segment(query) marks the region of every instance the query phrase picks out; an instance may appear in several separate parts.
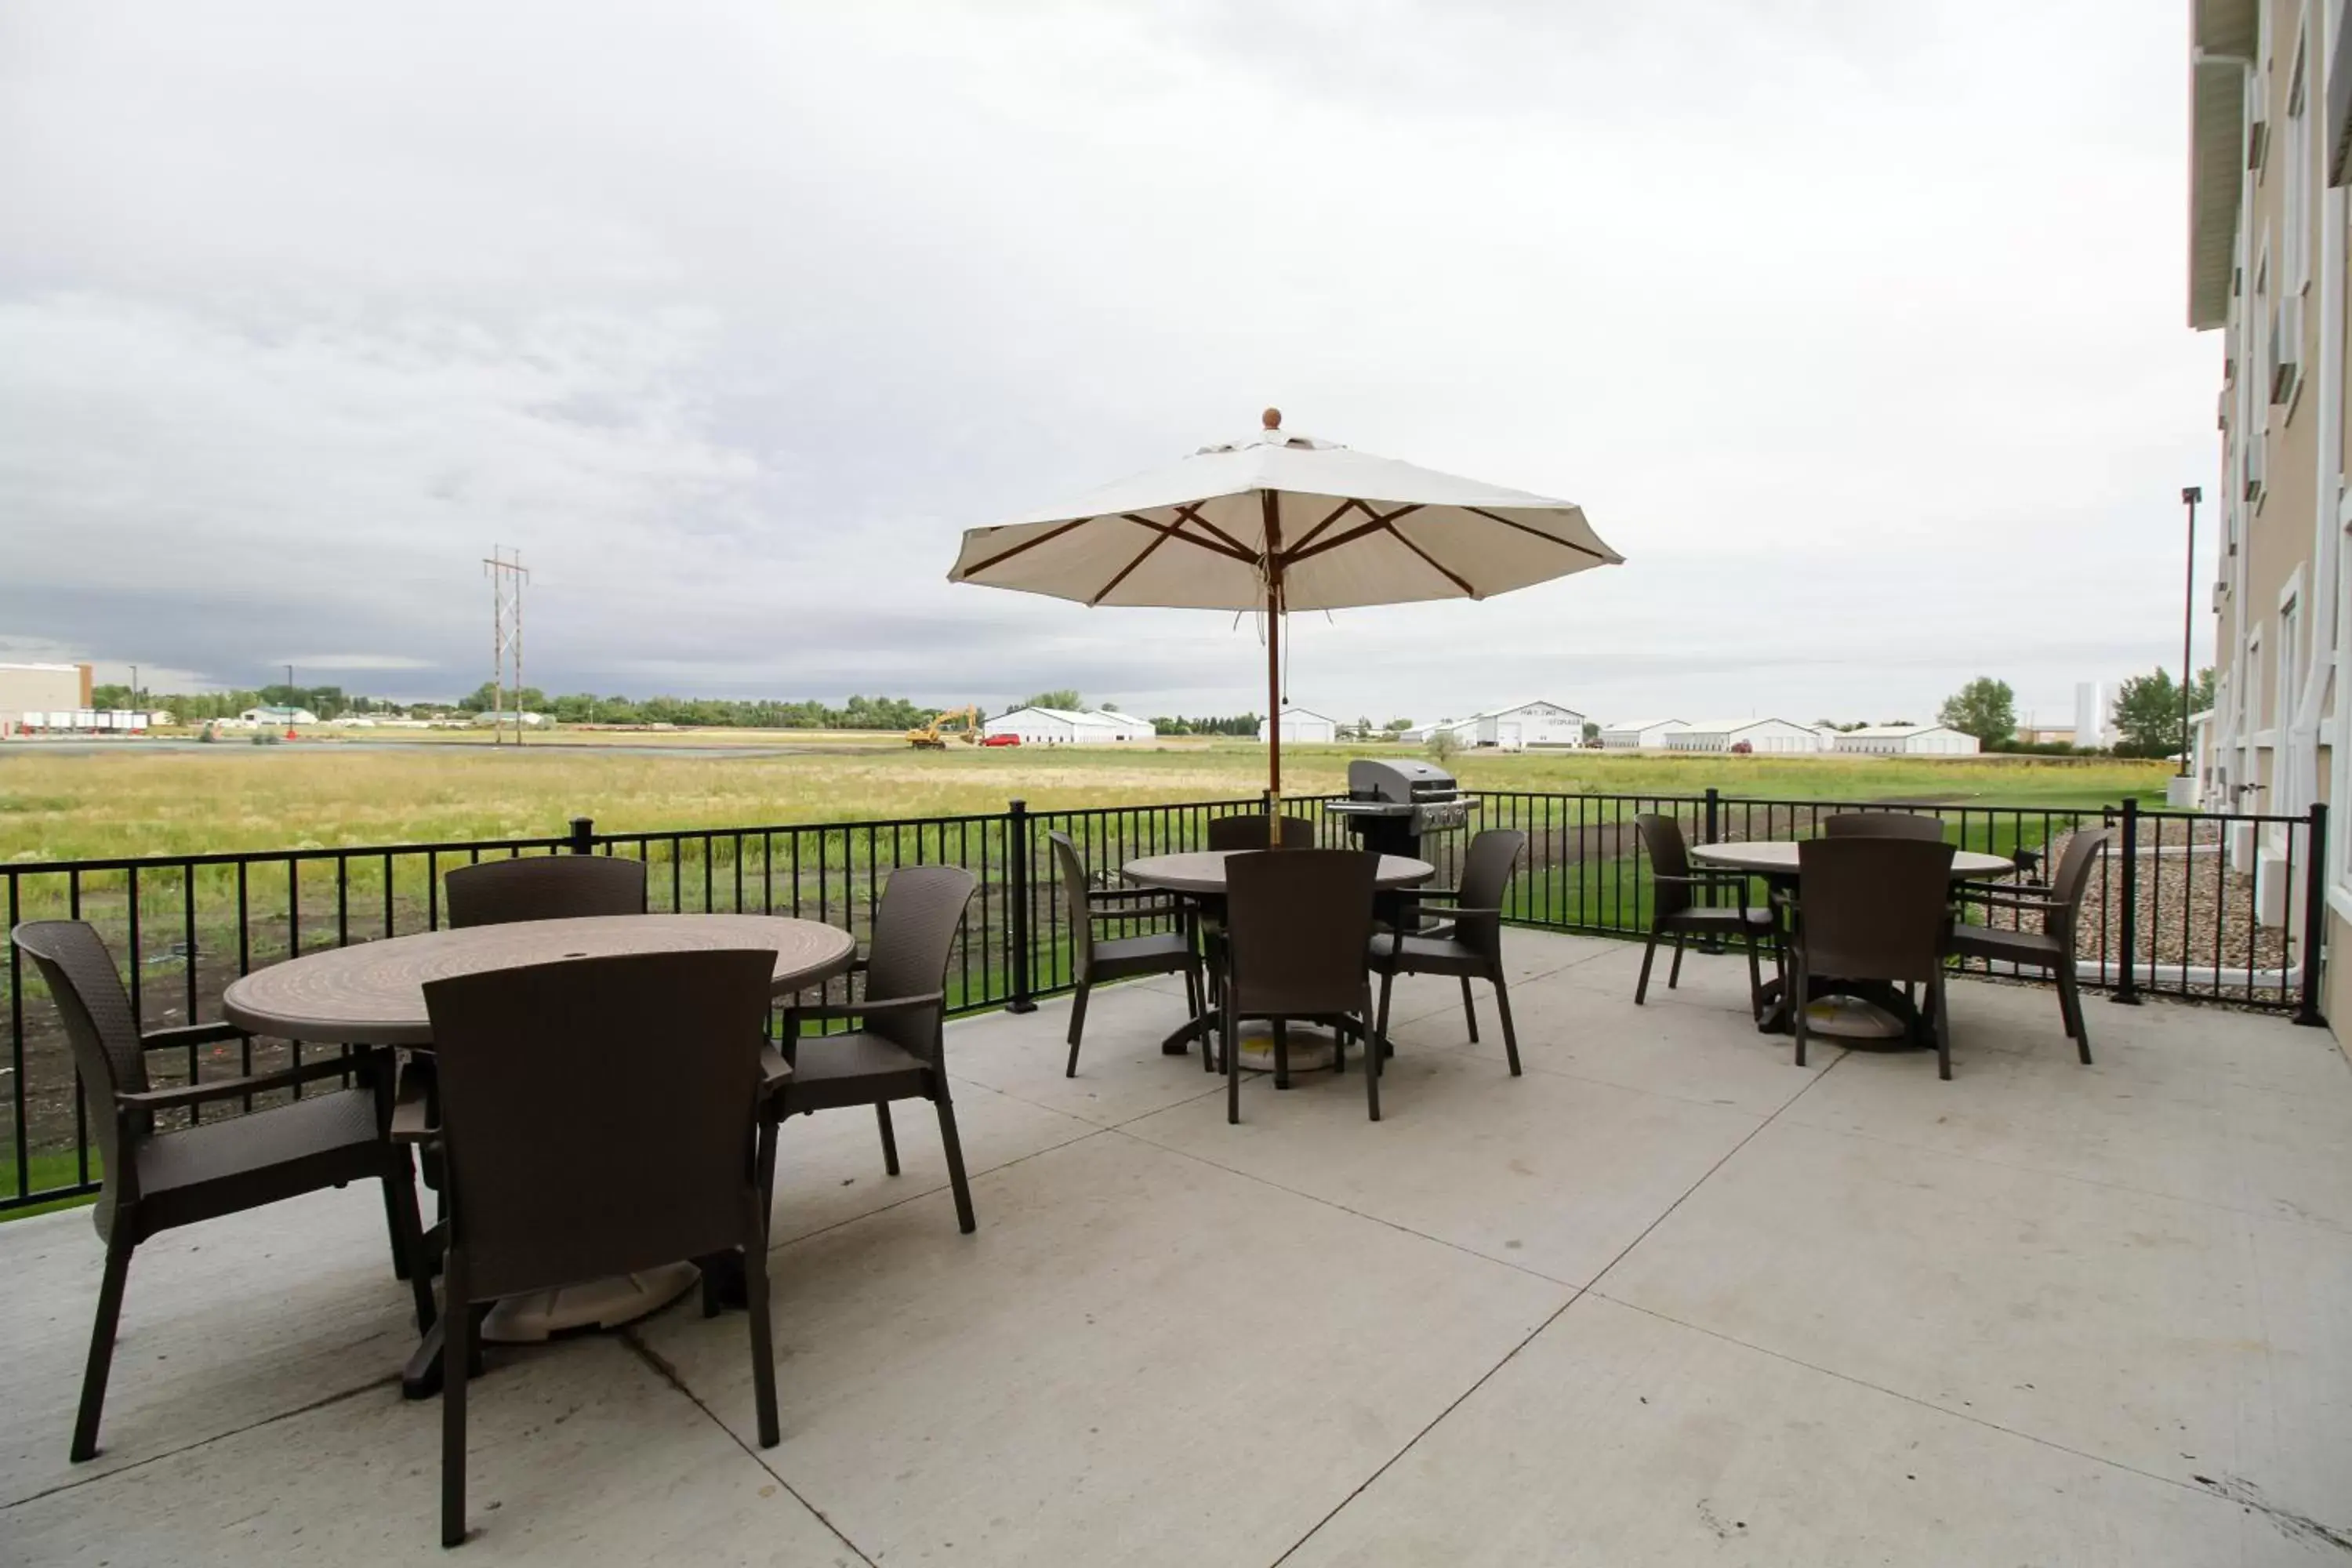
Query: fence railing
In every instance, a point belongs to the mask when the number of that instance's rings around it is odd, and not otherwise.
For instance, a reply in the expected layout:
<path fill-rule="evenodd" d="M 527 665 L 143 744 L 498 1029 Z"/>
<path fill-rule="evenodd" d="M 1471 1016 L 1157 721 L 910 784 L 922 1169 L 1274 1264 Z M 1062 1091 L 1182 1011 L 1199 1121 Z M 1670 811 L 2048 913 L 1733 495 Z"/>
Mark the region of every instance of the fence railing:
<path fill-rule="evenodd" d="M 1200 847 L 1213 817 L 1263 810 L 1263 800 L 1247 798 L 1034 811 L 1016 799 L 1001 814 L 606 834 L 583 816 L 549 837 L 0 865 L 0 905 L 8 924 L 57 916 L 91 921 L 115 953 L 142 1029 L 215 1017 L 221 992 L 239 974 L 312 951 L 436 929 L 444 923 L 440 879 L 450 868 L 501 857 L 564 853 L 625 855 L 646 864 L 649 904 L 658 912 L 765 912 L 827 921 L 866 938 L 888 873 L 901 866 L 947 862 L 971 869 L 980 884 L 950 962 L 947 990 L 953 1010 L 1026 1009 L 1071 984 L 1070 913 L 1046 836 L 1066 832 L 1098 878 L 1136 857 Z M 1939 818 L 1958 846 L 2020 858 L 2028 880 L 2046 874 L 2063 838 L 2084 826 L 2115 826 L 2079 924 L 2083 982 L 2126 1002 L 2152 994 L 2275 1008 L 2316 1024 L 2326 826 L 2324 806 L 2305 816 L 2207 816 L 2115 807 L 1903 805 L 1736 797 L 1710 790 L 1699 795 L 1484 793 L 1478 826 L 1524 830 L 1529 846 L 1508 898 L 1512 922 L 1561 931 L 1630 937 L 1646 930 L 1654 886 L 1634 823 L 1646 811 L 1675 817 L 1693 842 L 1810 837 L 1831 813 L 1892 808 Z M 0 1213 L 93 1191 L 100 1178 L 69 1049 L 36 973 L 12 943 L 0 965 L 7 1042 Z M 304 1060 L 302 1042 L 247 1038 L 150 1063 L 169 1082 L 262 1071 Z M 1314 818 L 1319 843 L 1351 843 L 1344 819 L 1313 797 L 1285 799 L 1284 810 Z M 1426 840 L 1441 884 L 1456 880 L 1465 833 Z"/>

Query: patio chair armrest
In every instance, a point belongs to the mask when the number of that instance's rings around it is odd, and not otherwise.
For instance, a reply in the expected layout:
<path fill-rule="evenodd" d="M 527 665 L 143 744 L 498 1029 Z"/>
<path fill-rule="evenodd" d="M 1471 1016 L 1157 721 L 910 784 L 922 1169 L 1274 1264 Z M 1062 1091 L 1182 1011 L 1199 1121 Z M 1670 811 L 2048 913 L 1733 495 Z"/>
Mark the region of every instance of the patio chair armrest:
<path fill-rule="evenodd" d="M 944 1005 L 944 993 L 934 992 L 911 996 L 874 1001 L 861 1001 L 845 1005 L 786 1008 L 789 1020 L 847 1020 L 886 1013 L 906 1012 Z"/>
<path fill-rule="evenodd" d="M 1094 921 L 1123 921 L 1168 916 L 1180 916 L 1185 912 L 1185 907 L 1172 900 L 1113 910 L 1089 910 L 1088 918 Z"/>
<path fill-rule="evenodd" d="M 761 1047 L 760 1059 L 762 1076 L 762 1094 L 772 1094 L 788 1083 L 793 1072 L 791 1063 L 774 1045 L 763 1041 Z"/>
<path fill-rule="evenodd" d="M 241 1038 L 244 1032 L 224 1019 L 212 1022 L 162 1028 L 145 1033 L 141 1037 L 142 1051 L 183 1048 Z"/>
<path fill-rule="evenodd" d="M 1123 886 L 1097 882 L 1088 887 L 1088 900 L 1122 900 L 1164 898 L 1168 896 L 1166 890 L 1156 887 L 1131 885 Z"/>
<path fill-rule="evenodd" d="M 362 1069 L 363 1065 L 354 1058 L 326 1058 L 267 1073 L 155 1090 L 117 1093 L 113 1099 L 118 1109 L 151 1111 L 194 1105 L 295 1086 L 305 1082 Z"/>
<path fill-rule="evenodd" d="M 1653 873 L 1653 880 L 1657 882 L 1698 885 L 1727 882 L 1744 885 L 1749 880 L 1750 873 L 1726 868 L 1701 868 L 1686 874 Z"/>
<path fill-rule="evenodd" d="M 1969 886 L 1955 889 L 1955 901 L 2062 910 L 2068 907 L 2064 901 L 2049 897 L 2045 889 Z"/>
<path fill-rule="evenodd" d="M 1443 909 L 1427 911 L 1450 921 L 1469 917 L 1501 916 L 1504 912 L 1500 908 L 1492 908 L 1450 905 Z M 1418 912 L 1418 905 L 1409 900 L 1401 906 L 1402 911 Z"/>
<path fill-rule="evenodd" d="M 422 1143 L 438 1135 L 439 1129 L 432 1121 L 430 1108 L 430 1087 L 425 1074 L 415 1071 L 403 1071 L 397 1082 L 388 1132 L 393 1142 L 402 1143 Z"/>

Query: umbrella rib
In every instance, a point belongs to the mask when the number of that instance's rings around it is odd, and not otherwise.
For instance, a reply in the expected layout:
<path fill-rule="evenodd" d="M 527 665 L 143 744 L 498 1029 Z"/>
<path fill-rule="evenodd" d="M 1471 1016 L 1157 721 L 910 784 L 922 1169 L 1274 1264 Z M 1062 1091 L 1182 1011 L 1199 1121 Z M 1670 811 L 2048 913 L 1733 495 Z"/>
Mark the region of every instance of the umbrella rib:
<path fill-rule="evenodd" d="M 1423 509 L 1418 503 L 1404 506 L 1386 515 L 1372 513 L 1368 506 L 1363 508 L 1372 521 L 1344 531 L 1309 548 L 1291 551 L 1285 559 L 1296 562 L 1339 547 L 1368 534 L 1388 529 L 1397 520 Z M 1361 502 L 1350 502 L 1360 507 Z"/>
<path fill-rule="evenodd" d="M 1241 561 L 1254 563 L 1257 558 L 1237 544 L 1196 538 L 1182 532 L 1183 522 L 1190 521 L 1213 532 L 1217 531 L 1189 505 L 1179 509 L 1174 521 L 1163 524 L 1132 512 L 1118 514 L 1122 519 L 1151 531 L 1164 538 L 1172 537 L 1189 544 Z"/>
<path fill-rule="evenodd" d="M 1094 520 L 1090 518 L 1080 518 L 1055 525 L 1045 532 L 1024 541 L 1000 553 L 975 563 L 961 574 L 962 580 L 969 580 L 1005 561 L 1060 536 Z"/>
<path fill-rule="evenodd" d="M 1444 576 L 1465 595 L 1475 599 L 1480 597 L 1471 584 L 1444 566 L 1395 528 L 1392 522 L 1384 521 L 1382 527 L 1425 563 Z"/>
<path fill-rule="evenodd" d="M 1463 509 L 1473 514 L 1519 531 L 1560 546 L 1591 556 L 1594 559 L 1604 562 L 1609 558 L 1603 553 L 1551 534 L 1541 530 L 1480 508 L 1469 507 Z"/>
<path fill-rule="evenodd" d="M 1298 559 L 1308 545 L 1334 522 L 1352 510 L 1361 510 L 1369 516 L 1372 515 L 1370 508 L 1360 500 L 1352 498 L 1343 501 L 1297 542 L 1289 552 L 1289 559 Z"/>
<path fill-rule="evenodd" d="M 1089 607 L 1097 606 L 1152 553 L 1171 537 L 1181 537 L 1174 525 L 1164 529 L 1146 522 L 1153 534 L 1151 540 L 1095 595 L 1087 601 Z M 1130 516 L 1129 521 L 1142 521 Z"/>

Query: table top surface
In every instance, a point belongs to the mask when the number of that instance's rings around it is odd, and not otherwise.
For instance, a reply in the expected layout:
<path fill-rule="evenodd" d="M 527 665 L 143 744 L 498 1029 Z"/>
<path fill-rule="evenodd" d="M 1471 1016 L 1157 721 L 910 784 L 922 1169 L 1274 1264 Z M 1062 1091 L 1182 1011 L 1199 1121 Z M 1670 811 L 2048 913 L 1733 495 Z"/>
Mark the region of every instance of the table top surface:
<path fill-rule="evenodd" d="M 223 1011 L 228 1021 L 251 1033 L 317 1043 L 429 1046 L 432 1036 L 422 987 L 439 978 L 569 959 L 667 952 L 769 948 L 776 953 L 773 989 L 780 995 L 816 984 L 846 970 L 856 952 L 851 933 L 821 922 L 778 917 L 724 914 L 648 914 L 518 922 L 432 931 L 320 951 L 258 970 L 230 984 L 223 996 Z"/>
<path fill-rule="evenodd" d="M 1230 855 L 1269 851 L 1188 851 L 1142 858 L 1126 862 L 1121 870 L 1129 880 L 1147 886 L 1195 894 L 1223 894 L 1226 890 L 1225 861 Z M 1433 865 L 1412 858 L 1382 855 L 1376 875 L 1376 887 L 1390 890 L 1423 882 L 1436 873 Z"/>
<path fill-rule="evenodd" d="M 1757 840 L 1691 846 L 1689 852 L 1694 860 L 1732 868 L 1794 874 L 1799 866 L 1799 840 Z M 2014 871 L 2016 863 L 2007 857 L 1959 849 L 1953 858 L 1952 875 L 1956 879 L 2002 875 Z"/>

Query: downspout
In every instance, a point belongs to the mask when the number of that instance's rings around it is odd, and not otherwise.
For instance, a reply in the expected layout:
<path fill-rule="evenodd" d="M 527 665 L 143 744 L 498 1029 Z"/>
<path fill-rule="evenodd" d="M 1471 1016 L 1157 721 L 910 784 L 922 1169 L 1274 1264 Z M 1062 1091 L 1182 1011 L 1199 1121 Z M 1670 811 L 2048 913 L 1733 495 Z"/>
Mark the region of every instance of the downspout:
<path fill-rule="evenodd" d="M 2340 187 L 2324 184 L 2317 216 L 2322 227 L 2318 266 L 2321 300 L 2315 414 L 2318 419 L 2312 575 L 2305 591 L 2309 651 L 2291 734 L 2293 773 L 2286 801 L 2270 808 L 2299 815 L 2318 798 L 2317 751 L 2334 661 L 2322 657 L 2337 644 L 2337 564 L 2342 531 L 2338 521 L 2342 468 L 2342 402 L 2344 295 L 2344 193 Z M 2332 60 L 2333 6 L 2314 7 L 2315 60 Z M 2306 102 L 2315 101 L 2321 111 L 2305 115 L 2307 134 L 2324 137 L 2326 92 L 2312 95 L 2305 81 Z M 2324 172 L 2326 160 L 2318 158 L 2313 166 Z"/>

